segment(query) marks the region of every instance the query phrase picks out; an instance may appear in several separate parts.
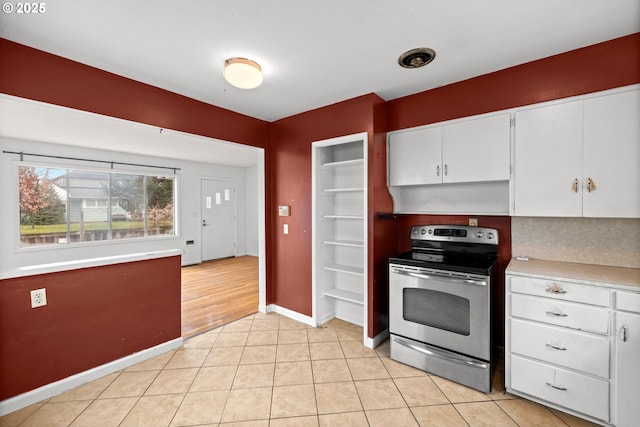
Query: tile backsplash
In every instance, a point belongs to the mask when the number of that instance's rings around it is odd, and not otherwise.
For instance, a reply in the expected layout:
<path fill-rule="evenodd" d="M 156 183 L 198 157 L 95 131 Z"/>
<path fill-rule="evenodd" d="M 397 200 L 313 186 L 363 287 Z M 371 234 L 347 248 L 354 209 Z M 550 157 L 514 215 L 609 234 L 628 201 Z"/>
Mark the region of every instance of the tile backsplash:
<path fill-rule="evenodd" d="M 558 218 L 536 217 L 512 217 L 512 253 L 514 257 L 523 255 L 532 258 L 570 262 L 628 267 L 640 268 L 640 219 L 592 218 Z"/>

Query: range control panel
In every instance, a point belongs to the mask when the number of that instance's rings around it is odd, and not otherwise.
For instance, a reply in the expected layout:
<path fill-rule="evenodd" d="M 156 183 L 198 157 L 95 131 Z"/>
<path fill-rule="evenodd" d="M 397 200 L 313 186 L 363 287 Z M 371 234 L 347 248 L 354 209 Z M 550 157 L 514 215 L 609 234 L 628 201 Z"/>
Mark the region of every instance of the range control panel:
<path fill-rule="evenodd" d="M 441 241 L 460 242 L 490 244 L 498 245 L 498 230 L 489 228 L 453 225 L 427 225 L 423 226 L 414 226 L 411 230 L 411 240 L 420 240 Z"/>

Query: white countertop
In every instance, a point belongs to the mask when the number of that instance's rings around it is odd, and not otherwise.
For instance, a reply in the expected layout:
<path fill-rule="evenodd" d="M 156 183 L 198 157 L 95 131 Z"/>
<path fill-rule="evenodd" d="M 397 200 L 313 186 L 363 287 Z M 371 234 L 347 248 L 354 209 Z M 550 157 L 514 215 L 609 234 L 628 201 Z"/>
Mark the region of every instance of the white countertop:
<path fill-rule="evenodd" d="M 525 261 L 518 260 L 514 257 L 510 262 L 506 269 L 506 274 L 532 276 L 554 280 L 578 280 L 588 282 L 594 284 L 624 289 L 631 289 L 635 291 L 640 291 L 640 269 L 597 265 L 532 259 Z"/>

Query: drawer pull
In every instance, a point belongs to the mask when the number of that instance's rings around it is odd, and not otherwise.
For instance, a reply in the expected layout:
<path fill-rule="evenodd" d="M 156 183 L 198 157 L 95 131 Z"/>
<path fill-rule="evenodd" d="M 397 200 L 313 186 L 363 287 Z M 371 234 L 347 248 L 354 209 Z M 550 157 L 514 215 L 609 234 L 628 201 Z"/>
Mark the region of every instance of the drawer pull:
<path fill-rule="evenodd" d="M 560 285 L 553 283 L 552 285 L 548 286 L 545 290 L 546 292 L 556 294 L 563 294 L 567 293 Z"/>
<path fill-rule="evenodd" d="M 546 313 L 548 316 L 557 317 L 567 317 L 568 315 L 561 312 L 551 311 L 546 311 Z"/>
<path fill-rule="evenodd" d="M 563 391 L 567 391 L 567 387 L 557 386 L 548 382 L 544 383 L 549 387 L 550 387 L 557 390 Z"/>
<path fill-rule="evenodd" d="M 622 338 L 623 342 L 626 342 L 628 339 L 627 332 L 628 328 L 627 325 L 623 325 L 622 328 Z"/>
<path fill-rule="evenodd" d="M 567 349 L 568 348 L 561 347 L 551 344 L 545 344 L 546 347 L 550 349 L 562 351 L 566 351 Z"/>

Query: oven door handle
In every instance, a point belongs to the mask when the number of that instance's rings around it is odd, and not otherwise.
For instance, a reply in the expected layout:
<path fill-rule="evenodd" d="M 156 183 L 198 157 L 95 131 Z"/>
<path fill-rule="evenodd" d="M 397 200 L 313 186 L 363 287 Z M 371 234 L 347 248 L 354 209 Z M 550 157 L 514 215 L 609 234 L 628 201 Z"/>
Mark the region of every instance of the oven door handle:
<path fill-rule="evenodd" d="M 448 351 L 442 350 L 437 350 L 433 348 L 427 348 L 424 346 L 417 345 L 402 339 L 396 336 L 392 336 L 392 338 L 396 343 L 427 355 L 451 362 L 480 369 L 487 369 L 489 364 L 476 361 Z"/>
<path fill-rule="evenodd" d="M 463 284 L 471 284 L 481 286 L 486 286 L 488 281 L 484 280 L 472 279 L 457 278 L 446 275 L 442 275 L 434 273 L 426 274 L 411 272 L 392 268 L 390 271 L 394 273 L 421 279 L 430 280 L 437 279 L 441 280 L 443 279 L 450 282 L 454 283 Z"/>

